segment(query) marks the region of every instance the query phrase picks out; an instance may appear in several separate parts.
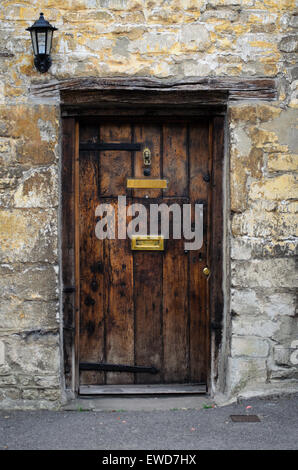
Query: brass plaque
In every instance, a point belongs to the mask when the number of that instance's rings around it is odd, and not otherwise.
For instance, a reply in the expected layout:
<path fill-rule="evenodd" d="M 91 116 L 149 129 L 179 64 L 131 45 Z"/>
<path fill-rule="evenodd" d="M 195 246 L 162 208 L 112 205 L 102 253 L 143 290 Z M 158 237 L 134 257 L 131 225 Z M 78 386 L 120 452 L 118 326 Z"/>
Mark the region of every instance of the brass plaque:
<path fill-rule="evenodd" d="M 132 237 L 131 242 L 131 249 L 134 250 L 140 250 L 163 251 L 164 249 L 164 237 L 162 236 L 143 235 L 138 236 L 136 235 Z"/>
<path fill-rule="evenodd" d="M 135 178 L 135 179 L 130 178 L 128 179 L 127 180 L 127 188 L 140 189 L 166 189 L 167 187 L 167 180 L 165 179 L 151 179 L 147 178 L 139 179 Z"/>

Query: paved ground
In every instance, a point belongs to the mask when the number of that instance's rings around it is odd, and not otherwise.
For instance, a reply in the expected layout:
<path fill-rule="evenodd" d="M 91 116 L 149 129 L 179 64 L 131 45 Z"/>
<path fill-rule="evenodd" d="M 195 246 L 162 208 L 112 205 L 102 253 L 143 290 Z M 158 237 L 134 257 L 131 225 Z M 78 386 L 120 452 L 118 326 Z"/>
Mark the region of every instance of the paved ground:
<path fill-rule="evenodd" d="M 290 397 L 263 399 L 250 399 L 237 404 L 213 408 L 187 409 L 175 409 L 160 411 L 59 411 L 22 411 L 0 412 L 0 449 L 118 449 L 172 450 L 179 449 L 187 450 L 214 449 L 297 449 L 298 394 Z M 261 423 L 233 423 L 230 418 L 230 414 L 256 414 L 261 418 Z"/>

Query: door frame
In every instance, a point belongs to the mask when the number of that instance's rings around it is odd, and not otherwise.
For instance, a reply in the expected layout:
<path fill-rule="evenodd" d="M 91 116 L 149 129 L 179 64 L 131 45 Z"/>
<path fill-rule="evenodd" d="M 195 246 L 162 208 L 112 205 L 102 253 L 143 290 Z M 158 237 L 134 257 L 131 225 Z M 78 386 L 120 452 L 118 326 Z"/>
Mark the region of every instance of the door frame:
<path fill-rule="evenodd" d="M 93 91 L 88 88 L 82 89 L 61 90 L 62 149 L 61 176 L 61 252 L 63 335 L 63 355 L 65 390 L 75 395 L 78 393 L 79 385 L 79 258 L 78 216 L 79 158 L 79 118 L 121 116 L 126 117 L 139 115 L 150 117 L 151 121 L 156 117 L 207 117 L 213 120 L 212 149 L 211 201 L 210 260 L 211 275 L 209 279 L 209 355 L 207 390 L 211 391 L 212 377 L 218 377 L 219 355 L 221 348 L 223 329 L 224 296 L 223 292 L 224 252 L 224 184 L 223 180 L 224 170 L 225 123 L 228 94 L 226 90 L 207 91 L 193 90 L 191 86 L 180 90 L 164 90 L 163 86 L 142 88 L 132 86 L 128 78 L 125 87 L 121 86 L 107 87 L 105 81 Z"/>

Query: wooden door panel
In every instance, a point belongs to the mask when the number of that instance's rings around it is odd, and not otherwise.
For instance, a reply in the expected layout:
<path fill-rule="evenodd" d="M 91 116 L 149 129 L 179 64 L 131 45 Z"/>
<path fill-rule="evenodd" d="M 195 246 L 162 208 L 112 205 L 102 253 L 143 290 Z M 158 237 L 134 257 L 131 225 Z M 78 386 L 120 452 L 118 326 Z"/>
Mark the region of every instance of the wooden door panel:
<path fill-rule="evenodd" d="M 152 366 L 159 370 L 157 374 L 120 372 L 81 371 L 80 378 L 81 384 L 126 384 L 206 382 L 209 350 L 208 281 L 202 271 L 208 263 L 210 188 L 209 182 L 212 169 L 210 120 L 196 122 L 120 123 L 98 121 L 80 126 L 80 142 L 121 143 L 141 143 L 141 150 L 111 150 L 85 151 L 80 153 L 80 287 L 81 291 L 80 314 L 80 362 L 145 366 Z M 132 251 L 130 239 L 98 240 L 95 235 L 95 209 L 98 204 L 109 203 L 114 206 L 117 236 L 117 199 L 118 195 L 127 195 L 127 206 L 134 202 L 143 203 L 149 209 L 149 203 L 179 204 L 182 209 L 184 203 L 204 203 L 204 243 L 200 249 L 185 253 L 184 247 L 185 239 L 174 240 L 170 231 L 170 239 L 165 241 L 164 252 Z M 164 191 L 158 189 L 136 190 L 126 190 L 126 178 L 131 177 L 145 178 L 144 173 L 143 150 L 146 146 L 151 150 L 151 178 L 168 178 L 168 188 Z"/>
<path fill-rule="evenodd" d="M 130 151 L 104 151 L 100 152 L 100 181 L 99 186 L 100 196 L 111 196 L 126 195 L 126 179 L 132 175 L 132 156 Z M 110 124 L 102 124 L 100 127 L 100 141 L 107 143 L 131 143 L 131 125 L 129 124 L 122 125 Z"/>

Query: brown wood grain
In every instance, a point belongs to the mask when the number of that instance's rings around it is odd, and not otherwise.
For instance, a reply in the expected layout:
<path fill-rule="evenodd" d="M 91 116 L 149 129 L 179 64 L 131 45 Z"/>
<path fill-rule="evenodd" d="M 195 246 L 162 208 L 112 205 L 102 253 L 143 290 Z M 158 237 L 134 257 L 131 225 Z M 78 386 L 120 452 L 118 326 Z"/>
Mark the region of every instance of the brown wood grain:
<path fill-rule="evenodd" d="M 100 152 L 100 182 L 99 184 L 100 196 L 117 196 L 126 194 L 126 179 L 132 175 L 132 151 L 104 151 Z M 131 142 L 131 124 L 101 124 L 100 129 L 100 142 L 111 143 Z"/>
<path fill-rule="evenodd" d="M 215 117 L 213 123 L 213 133 L 212 137 L 213 149 L 212 193 L 211 224 L 212 224 L 210 246 L 210 258 L 212 273 L 210 291 L 210 315 L 211 327 L 214 333 L 215 346 L 216 352 L 216 361 L 222 337 L 223 303 L 223 212 L 223 187 L 222 183 L 224 154 L 224 117 Z"/>
<path fill-rule="evenodd" d="M 101 102 L 118 101 L 118 105 L 124 103 L 131 104 L 135 102 L 142 105 L 149 101 L 165 105 L 170 101 L 177 104 L 200 104 L 204 103 L 210 106 L 215 102 L 220 103 L 227 101 L 228 96 L 232 99 L 252 98 L 265 99 L 277 99 L 277 84 L 275 79 L 267 78 L 221 77 L 205 78 L 192 77 L 179 80 L 172 79 L 168 80 L 144 77 L 125 77 L 109 78 L 83 77 L 64 79 L 59 81 L 54 80 L 43 83 L 33 83 L 30 88 L 31 96 L 57 97 L 61 96 L 62 102 L 70 104 L 77 103 L 94 105 Z"/>
<path fill-rule="evenodd" d="M 100 362 L 104 360 L 104 321 L 103 298 L 103 270 L 99 268 L 103 263 L 103 243 L 96 238 L 95 231 L 96 220 L 95 215 L 95 210 L 98 203 L 98 175 L 99 171 L 98 152 L 85 151 L 80 154 L 79 176 L 80 192 L 79 207 L 80 233 L 79 237 L 80 241 L 80 362 Z M 105 379 L 103 372 L 95 371 L 80 371 L 80 384 L 103 384 Z M 93 141 L 97 138 L 99 129 L 96 123 L 94 125 L 80 126 L 80 141 Z"/>
<path fill-rule="evenodd" d="M 136 383 L 160 383 L 162 379 L 162 304 L 163 274 L 162 270 L 163 258 L 163 253 L 159 252 L 136 252 L 134 254 L 134 278 L 135 332 L 135 361 L 136 365 L 155 366 L 160 372 L 154 375 L 148 374 L 136 374 Z"/>
<path fill-rule="evenodd" d="M 130 247 L 130 242 L 127 238 L 126 240 L 104 240 L 104 247 L 105 261 L 104 266 L 105 294 L 106 338 L 106 362 L 114 364 L 134 365 L 134 316 L 133 293 L 133 259 Z M 124 384 L 134 383 L 134 376 L 132 373 L 120 372 L 107 372 L 106 384 Z M 118 216 L 116 202 L 114 199 L 113 204 L 115 209 L 116 221 Z"/>
<path fill-rule="evenodd" d="M 189 174 L 189 195 L 190 199 L 193 203 L 198 200 L 207 200 L 210 186 L 210 183 L 204 181 L 204 176 L 209 175 L 211 181 L 211 176 L 209 172 L 209 120 L 203 120 L 189 125 L 189 167 L 190 165 Z"/>
<path fill-rule="evenodd" d="M 183 240 L 177 240 L 169 239 L 167 242 L 167 248 L 164 256 L 163 271 L 163 339 L 164 345 L 163 374 L 165 383 L 184 382 L 188 381 L 189 355 L 189 335 L 188 312 L 188 255 L 184 253 Z"/>
<path fill-rule="evenodd" d="M 168 179 L 168 187 L 165 193 L 165 197 L 170 196 L 188 196 L 188 172 L 187 149 L 187 128 L 185 124 L 174 123 L 170 123 L 163 126 L 163 177 Z"/>
<path fill-rule="evenodd" d="M 189 132 L 190 186 L 190 201 L 193 205 L 197 202 L 202 202 L 204 205 L 204 243 L 200 250 L 189 251 L 189 302 L 190 324 L 190 382 L 206 382 L 207 378 L 208 356 L 209 327 L 208 322 L 208 281 L 203 272 L 204 267 L 208 265 L 207 254 L 207 239 L 208 211 L 210 204 L 211 171 L 210 169 L 211 151 L 209 143 L 209 120 L 205 120 L 199 123 L 190 125 Z M 210 181 L 204 181 L 204 176 L 210 175 Z"/>
<path fill-rule="evenodd" d="M 73 353 L 75 346 L 75 267 L 74 251 L 75 249 L 74 228 L 74 220 L 75 204 L 74 197 L 75 193 L 74 188 L 74 163 L 75 141 L 75 120 L 71 118 L 62 119 L 62 152 L 63 156 L 62 160 L 61 181 L 63 190 L 62 199 L 62 255 L 63 311 L 63 344 L 64 366 L 66 389 L 72 389 L 74 380 L 74 374 Z"/>

